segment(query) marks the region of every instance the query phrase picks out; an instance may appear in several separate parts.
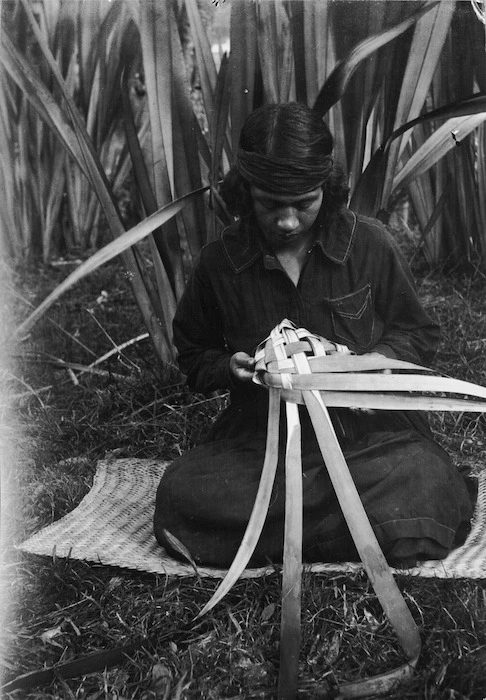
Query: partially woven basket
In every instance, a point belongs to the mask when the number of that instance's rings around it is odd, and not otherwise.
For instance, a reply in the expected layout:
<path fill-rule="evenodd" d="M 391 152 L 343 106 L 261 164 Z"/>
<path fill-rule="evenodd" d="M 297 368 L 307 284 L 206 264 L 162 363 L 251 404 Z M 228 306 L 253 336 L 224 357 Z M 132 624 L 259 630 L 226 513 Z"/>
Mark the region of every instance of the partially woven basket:
<path fill-rule="evenodd" d="M 306 357 L 310 374 L 333 371 L 333 367 L 337 367 L 336 360 L 333 356 L 352 355 L 351 350 L 347 346 L 335 343 L 312 333 L 303 328 L 297 328 L 289 320 L 284 320 L 274 329 L 269 337 L 259 344 L 255 352 L 255 371 L 254 382 L 264 386 L 281 389 L 281 400 L 290 402 L 303 403 L 300 389 L 304 388 L 303 377 L 296 365 L 295 356 L 303 353 Z M 307 379 L 306 384 L 313 384 L 314 380 Z"/>
<path fill-rule="evenodd" d="M 269 390 L 269 412 L 266 451 L 259 488 L 248 526 L 237 554 L 225 578 L 198 617 L 209 611 L 229 590 L 242 573 L 254 550 L 262 530 L 269 505 L 278 461 L 279 423 L 281 401 L 285 402 L 287 433 L 285 474 L 286 484 L 286 504 L 284 534 L 280 666 L 278 700 L 290 700 L 296 697 L 300 640 L 303 505 L 302 486 L 301 437 L 298 404 L 304 404 L 308 411 L 326 467 L 357 550 L 375 591 L 407 657 L 407 663 L 389 673 L 340 686 L 340 697 L 360 697 L 386 693 L 411 674 L 420 654 L 421 644 L 417 628 L 376 539 L 342 452 L 328 412 L 329 406 L 392 410 L 401 409 L 486 411 L 486 389 L 469 383 L 431 375 L 429 370 L 411 363 L 389 358 L 377 353 L 360 356 L 352 354 L 349 349 L 296 327 L 289 320 L 283 320 L 257 348 L 254 381 Z M 467 395 L 475 399 L 447 398 L 443 393 Z"/>

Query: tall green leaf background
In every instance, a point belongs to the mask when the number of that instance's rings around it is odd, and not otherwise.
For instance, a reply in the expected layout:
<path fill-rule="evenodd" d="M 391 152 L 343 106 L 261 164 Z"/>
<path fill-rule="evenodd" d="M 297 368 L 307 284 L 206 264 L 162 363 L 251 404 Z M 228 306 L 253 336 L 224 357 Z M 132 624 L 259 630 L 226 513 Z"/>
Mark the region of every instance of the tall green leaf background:
<path fill-rule="evenodd" d="M 23 333 L 72 284 L 111 256 L 121 253 L 141 311 L 161 361 L 173 363 L 172 316 L 200 249 L 230 221 L 217 192 L 217 184 L 231 165 L 243 119 L 256 107 L 267 102 L 299 100 L 317 108 L 335 135 L 335 157 L 349 174 L 352 207 L 362 213 L 386 218 L 398 199 L 407 197 L 422 235 L 421 247 L 430 265 L 484 263 L 486 256 L 485 153 L 486 84 L 484 28 L 469 2 L 430 0 L 423 2 L 337 0 L 233 0 L 215 4 L 205 0 L 98 0 L 88 3 L 77 0 L 13 0 L 2 5 L 2 89 L 5 97 L 0 106 L 1 187 L 6 194 L 0 217 L 2 241 L 13 259 L 42 255 L 45 260 L 66 250 L 89 251 L 105 244 L 105 229 L 117 242 L 66 280 L 18 330 Z M 126 228 L 165 207 L 163 217 L 146 219 L 150 266 L 146 265 L 147 247 L 140 253 Z M 212 26 L 227 17 L 230 50 L 225 56 L 215 53 Z M 195 191 L 178 205 L 168 205 Z"/>

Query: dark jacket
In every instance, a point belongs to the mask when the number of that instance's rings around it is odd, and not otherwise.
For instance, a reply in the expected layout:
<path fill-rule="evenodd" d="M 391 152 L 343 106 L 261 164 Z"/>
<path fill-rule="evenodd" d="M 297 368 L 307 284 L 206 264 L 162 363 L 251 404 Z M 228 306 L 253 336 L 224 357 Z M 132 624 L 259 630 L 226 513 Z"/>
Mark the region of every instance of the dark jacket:
<path fill-rule="evenodd" d="M 296 288 L 274 255 L 263 248 L 254 219 L 236 222 L 224 230 L 220 238 L 204 247 L 178 308 L 174 322 L 174 340 L 179 353 L 179 363 L 191 388 L 204 393 L 230 387 L 234 396 L 251 389 L 247 386 L 238 386 L 230 375 L 229 364 L 232 353 L 244 351 L 252 355 L 256 347 L 280 321 L 286 318 L 314 333 L 347 346 L 359 354 L 373 351 L 421 364 L 430 364 L 439 340 L 439 328 L 426 314 L 419 301 L 410 271 L 393 238 L 381 223 L 343 209 L 329 233 L 321 225 Z"/>
<path fill-rule="evenodd" d="M 266 452 L 268 391 L 252 382 L 233 382 L 229 370 L 230 356 L 237 350 L 252 354 L 255 348 L 283 318 L 361 353 L 375 351 L 424 364 L 431 360 L 439 337 L 438 327 L 427 317 L 419 301 L 408 268 L 390 235 L 380 223 L 343 210 L 333 228 L 320 227 L 296 288 L 275 257 L 262 248 L 256 226 L 251 221 L 234 224 L 223 232 L 221 239 L 205 247 L 179 307 L 174 326 L 181 367 L 187 374 L 190 386 L 203 392 L 231 386 L 231 403 L 204 432 L 200 446 L 187 452 L 167 468 L 158 490 L 154 528 L 159 542 L 170 549 L 164 528 L 185 544 L 197 562 L 226 566 L 233 560 L 252 512 Z M 413 411 L 362 411 L 334 407 L 329 412 L 352 477 L 383 551 L 390 560 L 444 557 L 453 545 L 456 532 L 465 530 L 473 509 L 463 478 L 433 439 L 424 414 Z M 356 560 L 358 556 L 325 466 L 308 411 L 299 405 L 303 479 L 303 556 L 309 561 Z M 282 560 L 286 491 L 285 482 L 286 408 L 280 414 L 279 462 L 268 514 L 252 563 Z"/>

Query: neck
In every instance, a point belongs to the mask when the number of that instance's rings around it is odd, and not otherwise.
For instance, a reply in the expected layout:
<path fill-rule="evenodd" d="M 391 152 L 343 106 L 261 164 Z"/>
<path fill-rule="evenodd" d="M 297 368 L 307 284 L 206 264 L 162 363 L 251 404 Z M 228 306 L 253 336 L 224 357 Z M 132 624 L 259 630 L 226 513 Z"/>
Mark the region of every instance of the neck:
<path fill-rule="evenodd" d="M 301 245 L 297 249 L 289 250 L 288 248 L 274 252 L 281 265 L 296 287 L 297 286 L 307 258 L 308 251 L 311 245 L 312 237 L 305 245 Z"/>
<path fill-rule="evenodd" d="M 302 238 L 288 244 L 279 246 L 279 248 L 273 251 L 278 258 L 283 257 L 290 258 L 288 257 L 302 258 L 304 259 L 308 251 L 312 246 L 315 239 L 315 232 L 311 230 Z"/>

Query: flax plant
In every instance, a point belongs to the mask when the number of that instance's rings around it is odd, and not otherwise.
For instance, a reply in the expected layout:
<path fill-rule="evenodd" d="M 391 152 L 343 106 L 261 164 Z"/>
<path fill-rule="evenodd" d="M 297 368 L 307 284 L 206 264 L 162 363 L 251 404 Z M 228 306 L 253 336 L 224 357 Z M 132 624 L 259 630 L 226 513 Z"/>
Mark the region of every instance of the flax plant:
<path fill-rule="evenodd" d="M 71 37 L 68 50 L 56 52 L 45 27 L 54 26 L 53 14 L 38 15 L 36 34 L 43 33 L 47 51 L 60 70 L 55 82 L 43 65 L 41 75 L 31 69 L 30 60 L 4 31 L 3 61 L 14 89 L 0 116 L 6 130 L 17 117 L 16 93 L 32 115 L 37 111 L 44 123 L 36 128 L 57 145 L 59 138 L 67 150 L 48 157 L 57 192 L 65 191 L 75 230 L 81 231 L 81 220 L 88 222 L 89 231 L 82 235 L 86 245 L 97 245 L 96 226 L 99 205 L 113 234 L 120 238 L 120 251 L 124 246 L 120 218 L 113 206 L 118 185 L 129 170 L 125 142 L 117 121 L 123 101 L 131 155 L 146 217 L 192 191 L 209 186 L 209 195 L 191 197 L 177 215 L 168 218 L 162 228 L 149 231 L 150 274 L 135 251 L 128 269 L 131 279 L 142 280 L 139 302 L 160 354 L 171 362 L 174 356 L 171 332 L 172 318 L 187 277 L 201 249 L 230 220 L 217 193 L 217 184 L 233 160 L 242 122 L 255 107 L 270 101 L 300 100 L 314 106 L 329 123 L 336 136 L 335 156 L 349 173 L 352 192 L 351 206 L 364 214 L 385 214 L 398 191 L 409 192 L 430 261 L 437 262 L 443 254 L 442 231 L 453 231 L 445 207 L 456 201 L 455 216 L 466 218 L 453 229 L 467 231 L 467 242 L 453 249 L 463 254 L 472 241 L 479 255 L 483 255 L 481 236 L 470 231 L 484 231 L 483 165 L 484 131 L 477 130 L 485 119 L 484 76 L 475 41 L 470 49 L 471 76 L 462 92 L 444 89 L 447 68 L 444 56 L 452 56 L 468 30 L 479 25 L 471 8 L 457 20 L 458 8 L 449 0 L 431 0 L 421 3 L 294 1 L 232 2 L 230 26 L 230 53 L 216 66 L 199 0 L 144 1 L 118 0 L 109 6 L 99 3 L 99 21 L 86 9 L 93 6 L 76 1 L 77 45 Z M 195 116 L 184 35 L 188 25 L 204 104 L 204 123 Z M 11 223 L 31 210 L 10 205 L 2 216 L 9 225 L 10 248 L 15 252 L 23 248 Z M 146 97 L 136 100 L 129 90 L 135 69 L 142 71 Z M 53 201 L 48 208 L 50 226 L 58 225 L 59 198 L 48 188 Z M 69 125 L 75 109 L 83 129 Z M 15 173 L 16 152 L 8 154 Z M 74 105 L 66 109 L 66 94 Z M 459 151 L 455 143 L 470 144 Z M 473 192 L 474 206 L 466 205 Z M 454 198 L 445 195 L 454 189 Z"/>
<path fill-rule="evenodd" d="M 44 121 L 39 120 L 39 102 L 48 100 L 47 94 L 55 90 L 45 65 L 39 58 L 39 51 L 28 24 L 23 19 L 21 5 L 17 3 L 4 21 L 3 63 L 6 70 L 2 75 L 4 100 L 1 107 L 3 136 L 1 140 L 2 160 L 6 165 L 3 176 L 9 180 L 4 190 L 6 199 L 2 213 L 3 235 L 15 249 L 17 258 L 42 256 L 45 260 L 61 252 L 80 251 L 97 248 L 100 238 L 100 208 L 98 200 L 76 159 L 67 154 L 65 147 Z M 48 2 L 36 4 L 36 17 L 39 29 L 60 70 L 66 89 L 81 111 L 86 127 L 116 194 L 122 183 L 120 174 L 126 171 L 126 163 L 121 156 L 119 92 L 116 87 L 121 68 L 133 52 L 133 34 L 136 29 L 127 15 L 128 9 L 117 3 L 110 6 L 107 2 L 85 3 L 76 0 L 72 2 Z"/>
<path fill-rule="evenodd" d="M 0 119 L 2 134 L 0 141 L 0 156 L 3 162 L 0 174 L 3 196 L 3 202 L 0 213 L 0 221 L 5 247 L 18 259 L 30 256 L 42 255 L 47 258 L 54 241 L 60 234 L 60 214 L 65 183 L 65 149 L 59 146 L 54 135 L 45 123 L 39 120 L 35 107 L 28 101 L 24 84 L 15 83 L 8 70 L 1 73 L 0 79 L 3 98 L 0 102 Z M 52 50 L 59 56 L 53 45 L 52 27 L 47 17 L 43 15 L 41 25 L 46 41 L 52 46 Z M 37 59 L 35 53 L 25 40 L 28 65 L 24 71 L 33 70 Z M 9 25 L 18 26 L 17 12 L 9 19 Z M 5 58 L 9 50 L 4 45 L 3 49 Z"/>
<path fill-rule="evenodd" d="M 50 70 L 56 87 L 62 95 L 66 110 L 62 111 L 53 96 L 49 94 L 47 104 L 43 104 L 36 89 L 35 75 L 30 75 L 25 83 L 29 98 L 37 108 L 43 107 L 42 117 L 50 123 L 61 137 L 70 154 L 74 158 L 89 180 L 100 201 L 114 238 L 121 237 L 124 232 L 123 226 L 108 183 L 106 175 L 65 81 L 27 1 L 23 0 L 22 4 L 31 27 L 43 56 Z M 162 326 L 156 312 L 160 304 L 151 284 L 150 276 L 143 271 L 143 259 L 130 249 L 132 243 L 129 239 L 125 246 L 119 244 L 117 253 L 122 253 L 127 274 L 144 320 L 154 342 L 155 349 L 161 361 L 170 361 L 173 357 L 172 345 L 166 328 Z M 9 49 L 10 63 L 5 62 L 14 77 L 19 77 L 12 66 L 25 66 L 20 55 L 6 37 L 2 35 L 3 45 Z M 54 292 L 44 304 L 44 309 L 54 301 L 70 283 L 69 278 L 64 282 L 64 287 Z M 23 323 L 23 329 L 37 317 L 38 313 Z M 174 206 L 169 218 L 179 209 Z M 77 279 L 75 271 L 70 280 Z M 146 224 L 150 231 L 154 228 Z M 24 75 L 20 69 L 20 78 Z M 86 268 L 90 269 L 89 260 Z"/>

